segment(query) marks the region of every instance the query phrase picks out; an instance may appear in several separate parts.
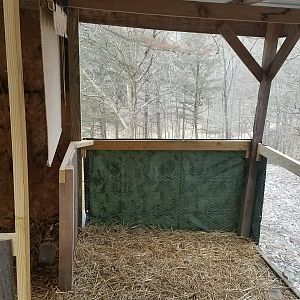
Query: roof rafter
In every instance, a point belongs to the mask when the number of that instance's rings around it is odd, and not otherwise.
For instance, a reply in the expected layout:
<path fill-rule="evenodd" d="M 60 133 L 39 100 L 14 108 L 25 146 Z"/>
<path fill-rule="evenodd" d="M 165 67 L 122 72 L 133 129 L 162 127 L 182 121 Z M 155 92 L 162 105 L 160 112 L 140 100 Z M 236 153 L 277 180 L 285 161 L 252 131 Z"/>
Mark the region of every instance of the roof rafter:
<path fill-rule="evenodd" d="M 300 24 L 300 18 L 299 9 L 279 8 L 260 6 L 247 6 L 227 3 L 227 4 L 174 0 L 146 0 L 142 1 L 138 0 L 109 0 L 91 0 L 87 1 L 83 0 L 68 0 L 68 6 L 84 9 L 88 9 L 130 13 L 134 14 L 153 15 L 180 17 L 229 21 L 229 20 L 254 22 L 258 23 L 263 22 L 267 23 Z"/>

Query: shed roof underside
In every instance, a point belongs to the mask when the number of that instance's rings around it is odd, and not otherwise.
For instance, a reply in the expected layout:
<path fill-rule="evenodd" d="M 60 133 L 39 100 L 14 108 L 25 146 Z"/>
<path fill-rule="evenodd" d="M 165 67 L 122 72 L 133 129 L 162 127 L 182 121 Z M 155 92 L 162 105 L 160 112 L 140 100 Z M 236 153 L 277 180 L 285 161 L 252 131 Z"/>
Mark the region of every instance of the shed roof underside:
<path fill-rule="evenodd" d="M 300 9 L 300 0 L 264 0 L 260 1 L 254 0 L 215 0 L 194 0 L 197 2 L 204 2 L 230 4 L 234 3 L 239 4 L 237 3 L 245 4 L 249 4 L 255 6 L 261 6 L 274 7 L 291 8 L 296 9 Z"/>
<path fill-rule="evenodd" d="M 279 36 L 284 37 L 290 33 L 295 31 L 295 26 L 299 26 L 300 22 L 300 0 L 265 0 L 261 1 L 253 0 L 168 0 L 161 1 L 155 0 L 146 0 L 142 1 L 138 0 L 112 0 L 108 1 L 102 0 L 91 0 L 87 2 L 82 0 L 69 0 L 69 6 L 80 8 L 80 22 L 113 25 L 177 31 L 182 31 L 203 33 L 218 34 L 220 26 L 226 21 L 237 35 L 243 36 L 264 37 L 265 35 L 267 23 L 276 23 L 280 24 L 278 31 Z"/>
<path fill-rule="evenodd" d="M 162 0 L 88 0 L 55 0 L 60 4 L 68 4 L 69 7 L 79 8 L 79 22 L 111 25 L 175 31 L 196 32 L 200 33 L 219 34 L 219 28 L 225 21 L 230 26 L 237 35 L 242 36 L 265 37 L 267 23 L 278 23 L 278 36 L 284 37 L 291 33 L 295 32 L 295 26 L 300 26 L 300 0 Z M 38 8 L 39 0 L 20 0 L 22 8 Z M 42 5 L 46 1 L 40 1 Z"/>

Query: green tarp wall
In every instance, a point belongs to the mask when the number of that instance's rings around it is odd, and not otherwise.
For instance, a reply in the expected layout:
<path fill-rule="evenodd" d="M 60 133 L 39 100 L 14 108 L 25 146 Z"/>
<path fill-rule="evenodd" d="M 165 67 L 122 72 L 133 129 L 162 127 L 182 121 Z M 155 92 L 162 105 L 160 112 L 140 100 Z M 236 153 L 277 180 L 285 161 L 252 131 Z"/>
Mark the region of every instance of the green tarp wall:
<path fill-rule="evenodd" d="M 153 225 L 168 228 L 194 230 L 223 230 L 232 231 L 236 230 L 239 221 L 240 205 L 244 192 L 246 168 L 245 163 L 245 152 L 215 151 L 88 151 L 85 163 L 85 179 L 86 205 L 89 221 L 97 223 L 118 223 L 130 225 Z"/>

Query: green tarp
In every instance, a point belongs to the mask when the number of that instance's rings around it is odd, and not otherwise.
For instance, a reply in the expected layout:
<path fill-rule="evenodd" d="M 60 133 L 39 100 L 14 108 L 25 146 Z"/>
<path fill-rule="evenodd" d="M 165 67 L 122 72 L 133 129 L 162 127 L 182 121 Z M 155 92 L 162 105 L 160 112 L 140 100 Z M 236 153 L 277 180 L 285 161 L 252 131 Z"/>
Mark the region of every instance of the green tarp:
<path fill-rule="evenodd" d="M 245 152 L 215 151 L 88 151 L 85 166 L 85 180 L 86 202 L 89 220 L 93 222 L 108 223 L 118 223 L 130 225 L 153 225 L 168 228 L 194 230 L 223 230 L 232 231 L 236 230 L 239 221 L 240 205 L 244 192 L 245 176 Z"/>

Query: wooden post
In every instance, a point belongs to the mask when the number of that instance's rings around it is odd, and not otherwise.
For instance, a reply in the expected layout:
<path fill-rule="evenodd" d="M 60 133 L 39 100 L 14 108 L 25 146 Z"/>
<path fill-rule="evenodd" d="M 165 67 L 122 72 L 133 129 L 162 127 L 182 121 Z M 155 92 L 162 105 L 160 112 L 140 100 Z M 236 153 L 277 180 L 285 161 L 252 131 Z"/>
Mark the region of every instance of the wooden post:
<path fill-rule="evenodd" d="M 73 285 L 73 269 L 74 247 L 74 168 L 66 168 L 65 173 L 65 183 L 60 183 L 59 186 L 59 240 L 59 286 L 61 290 L 67 291 L 72 289 Z"/>
<path fill-rule="evenodd" d="M 0 241 L 0 299 L 3 300 L 15 300 L 15 295 L 14 278 L 13 274 L 12 245 L 12 241 L 10 240 L 2 240 L 4 241 Z"/>
<path fill-rule="evenodd" d="M 26 132 L 25 106 L 22 61 L 20 23 L 19 0 L 3 0 L 6 49 L 7 66 L 9 93 L 11 128 L 12 152 L 13 168 L 14 190 L 15 220 L 16 244 L 16 256 L 17 278 L 18 300 L 31 300 L 30 270 L 30 241 L 29 218 L 29 202 L 28 179 L 27 145 Z"/>
<path fill-rule="evenodd" d="M 68 8 L 68 28 L 67 32 L 68 38 L 68 54 L 69 92 L 70 114 L 70 133 L 71 141 L 81 141 L 81 115 L 80 92 L 80 71 L 79 48 L 79 10 L 75 8 Z M 78 208 L 77 218 L 75 221 L 75 227 L 81 227 L 82 223 L 82 168 L 81 157 L 82 156 L 78 155 L 78 170 L 77 191 L 78 189 L 77 198 L 77 204 L 76 208 Z"/>
<path fill-rule="evenodd" d="M 68 37 L 68 62 L 69 84 L 70 113 L 71 115 L 70 123 L 71 127 L 71 141 L 81 141 L 81 118 L 80 95 L 80 73 L 79 50 L 79 13 L 78 9 L 68 8 L 68 32 L 67 30 Z"/>
<path fill-rule="evenodd" d="M 257 154 L 258 144 L 262 142 L 263 135 L 269 99 L 272 80 L 267 76 L 267 72 L 277 52 L 278 36 L 277 25 L 269 23 L 267 27 L 264 48 L 262 68 L 264 72 L 262 80 L 260 84 L 254 124 L 252 145 L 250 158 L 249 161 L 249 169 L 247 175 L 245 197 L 241 207 L 241 211 L 239 229 L 239 234 L 246 237 L 250 236 L 252 218 L 256 185 L 257 171 L 257 164 L 256 160 Z"/>

